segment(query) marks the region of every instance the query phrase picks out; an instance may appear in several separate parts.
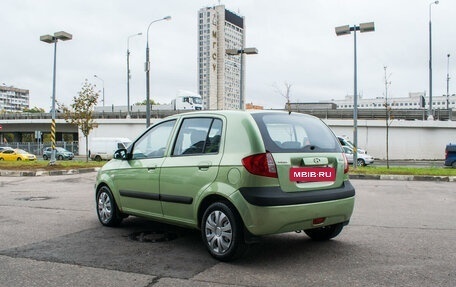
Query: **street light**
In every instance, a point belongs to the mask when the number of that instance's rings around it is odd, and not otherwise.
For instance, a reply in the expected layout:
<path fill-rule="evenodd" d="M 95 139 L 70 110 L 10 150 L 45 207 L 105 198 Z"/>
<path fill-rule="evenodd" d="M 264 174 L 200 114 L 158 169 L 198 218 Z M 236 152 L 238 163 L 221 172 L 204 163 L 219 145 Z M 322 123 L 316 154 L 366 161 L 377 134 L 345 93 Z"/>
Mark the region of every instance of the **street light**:
<path fill-rule="evenodd" d="M 166 17 L 152 21 L 148 26 L 147 30 L 146 51 L 146 61 L 145 65 L 146 79 L 146 127 L 150 127 L 150 112 L 151 114 L 150 107 L 150 72 L 149 51 L 149 29 L 152 24 L 159 21 L 167 20 L 171 20 L 171 16 L 166 16 Z"/>
<path fill-rule="evenodd" d="M 229 55 L 241 55 L 240 62 L 240 109 L 243 110 L 244 108 L 244 74 L 243 72 L 244 54 L 258 54 L 258 52 L 257 48 L 254 48 L 250 47 L 252 48 L 234 49 L 226 49 L 226 54 Z"/>
<path fill-rule="evenodd" d="M 449 110 L 449 83 L 450 79 L 449 72 L 449 66 L 450 54 L 447 54 L 447 84 L 446 89 L 447 103 L 446 107 L 447 105 L 447 110 Z M 451 115 L 451 112 L 450 113 Z"/>
<path fill-rule="evenodd" d="M 360 31 L 361 33 L 366 32 L 371 32 L 375 30 L 374 22 L 369 22 L 367 23 L 362 23 L 358 26 L 355 25 L 351 27 L 349 25 L 341 26 L 335 28 L 336 35 L 339 36 L 351 34 L 352 30 L 354 33 L 354 108 L 353 112 L 354 128 L 353 136 L 354 144 L 353 165 L 355 169 L 357 165 L 357 149 L 358 145 L 357 140 L 357 121 L 358 105 L 357 101 L 358 97 L 357 90 L 357 52 L 356 35 L 356 31 Z"/>
<path fill-rule="evenodd" d="M 142 35 L 142 33 L 138 33 L 136 34 L 135 34 L 128 36 L 127 41 L 127 118 L 130 118 L 130 86 L 129 84 L 131 76 L 130 77 L 129 59 L 130 52 L 129 49 L 129 39 L 133 37 Z"/>
<path fill-rule="evenodd" d="M 432 99 L 432 50 L 432 34 L 431 25 L 432 27 L 431 20 L 431 10 L 432 4 L 439 4 L 439 1 L 434 1 L 429 4 L 429 113 L 428 120 L 433 120 L 433 109 L 432 104 L 433 106 Z"/>
<path fill-rule="evenodd" d="M 50 44 L 54 43 L 54 51 L 53 74 L 53 79 L 52 102 L 52 108 L 51 115 L 52 119 L 51 126 L 51 139 L 52 149 L 51 158 L 49 164 L 54 166 L 56 159 L 56 143 L 55 138 L 56 124 L 55 126 L 56 110 L 55 105 L 56 101 L 55 97 L 56 83 L 56 60 L 57 44 L 58 40 L 66 41 L 72 39 L 72 34 L 62 31 L 58 32 L 55 32 L 54 35 L 48 35 L 50 34 L 40 36 L 40 41 L 42 41 Z"/>
<path fill-rule="evenodd" d="M 103 116 L 104 114 L 105 100 L 105 96 L 104 81 L 103 79 L 96 75 L 94 75 L 94 77 L 102 81 L 102 94 L 103 110 Z"/>

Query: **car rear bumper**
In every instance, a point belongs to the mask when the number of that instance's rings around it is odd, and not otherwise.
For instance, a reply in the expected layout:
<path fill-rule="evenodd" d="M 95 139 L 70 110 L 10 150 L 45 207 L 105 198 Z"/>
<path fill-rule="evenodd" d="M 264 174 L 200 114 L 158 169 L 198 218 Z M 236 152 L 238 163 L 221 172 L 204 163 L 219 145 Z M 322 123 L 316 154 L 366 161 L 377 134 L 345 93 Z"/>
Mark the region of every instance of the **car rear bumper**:
<path fill-rule="evenodd" d="M 231 198 L 233 202 L 238 203 L 237 207 L 247 230 L 254 235 L 263 235 L 315 228 L 349 221 L 353 211 L 355 190 L 348 180 L 342 188 L 331 190 L 321 190 L 317 192 L 297 193 L 286 193 L 279 191 L 274 197 L 271 190 L 267 188 L 262 191 L 260 187 L 253 192 L 249 192 L 249 196 L 243 197 L 247 190 L 233 194 Z M 324 218 L 324 222 L 320 224 L 314 224 L 313 220 L 317 218 Z M 272 205 L 275 200 L 276 204 Z"/>
<path fill-rule="evenodd" d="M 340 188 L 302 192 L 283 192 L 280 187 L 250 187 L 240 188 L 239 190 L 242 195 L 249 204 L 257 206 L 276 206 L 300 204 L 314 203 L 347 198 L 355 196 L 355 189 L 347 179 Z"/>

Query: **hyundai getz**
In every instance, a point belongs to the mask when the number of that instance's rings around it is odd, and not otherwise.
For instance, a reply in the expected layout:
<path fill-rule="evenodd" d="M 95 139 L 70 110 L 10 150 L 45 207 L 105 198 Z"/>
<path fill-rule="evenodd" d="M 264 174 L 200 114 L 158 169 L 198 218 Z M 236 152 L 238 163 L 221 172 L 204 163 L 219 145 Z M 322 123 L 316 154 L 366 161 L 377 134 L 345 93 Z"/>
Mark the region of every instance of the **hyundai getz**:
<path fill-rule="evenodd" d="M 328 240 L 338 235 L 350 219 L 354 205 L 355 190 L 348 179 L 348 165 L 337 137 L 320 119 L 306 114 L 268 111 L 249 112 L 245 111 L 204 111 L 175 115 L 164 119 L 150 127 L 127 148 L 116 151 L 114 158 L 102 167 L 97 176 L 95 187 L 96 208 L 99 220 L 104 226 L 118 226 L 127 215 L 143 217 L 152 220 L 200 230 L 203 242 L 210 254 L 218 260 L 227 261 L 240 256 L 254 237 L 302 230 L 313 240 Z"/>

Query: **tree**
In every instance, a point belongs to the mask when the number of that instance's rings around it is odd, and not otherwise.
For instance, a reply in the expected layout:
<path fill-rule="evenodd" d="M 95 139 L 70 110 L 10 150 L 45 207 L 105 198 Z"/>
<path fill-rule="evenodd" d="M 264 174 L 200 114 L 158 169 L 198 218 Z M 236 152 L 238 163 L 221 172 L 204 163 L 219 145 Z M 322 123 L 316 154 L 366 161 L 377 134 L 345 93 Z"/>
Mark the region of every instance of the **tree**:
<path fill-rule="evenodd" d="M 35 106 L 36 107 L 30 108 L 25 108 L 24 107 L 23 112 L 36 113 L 44 113 L 45 111 L 44 109 L 40 108 L 39 108 Z"/>
<path fill-rule="evenodd" d="M 286 103 L 287 109 L 290 115 L 291 111 L 290 96 L 292 84 L 285 82 L 284 81 L 285 90 L 281 90 L 276 83 L 274 86 L 276 92 L 280 95 L 286 99 Z"/>
<path fill-rule="evenodd" d="M 95 91 L 95 85 L 89 83 L 87 79 L 86 79 L 82 86 L 81 90 L 78 95 L 73 97 L 73 103 L 68 107 L 62 104 L 58 104 L 59 108 L 62 112 L 65 121 L 71 124 L 77 125 L 83 134 L 86 140 L 86 162 L 88 162 L 88 136 L 91 130 L 98 125 L 94 123 L 93 114 L 94 108 L 98 101 L 100 91 Z"/>
<path fill-rule="evenodd" d="M 135 103 L 136 106 L 145 105 L 146 105 L 146 101 L 148 100 L 142 100 L 144 101 Z M 150 99 L 150 105 L 157 105 L 160 103 L 156 103 L 153 99 Z"/>

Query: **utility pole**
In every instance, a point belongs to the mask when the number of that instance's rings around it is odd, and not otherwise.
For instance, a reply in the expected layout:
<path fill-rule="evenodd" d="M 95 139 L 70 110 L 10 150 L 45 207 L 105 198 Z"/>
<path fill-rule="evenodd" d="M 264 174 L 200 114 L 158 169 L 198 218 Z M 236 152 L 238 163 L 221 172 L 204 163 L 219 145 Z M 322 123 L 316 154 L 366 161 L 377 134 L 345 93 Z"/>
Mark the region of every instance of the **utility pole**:
<path fill-rule="evenodd" d="M 389 169 L 389 127 L 390 121 L 389 123 L 390 117 L 390 107 L 388 103 L 388 87 L 391 83 L 391 81 L 387 81 L 391 75 L 391 74 L 387 76 L 387 66 L 384 66 L 384 74 L 385 94 L 385 109 L 386 113 L 385 117 L 386 129 L 386 155 L 387 169 Z"/>

